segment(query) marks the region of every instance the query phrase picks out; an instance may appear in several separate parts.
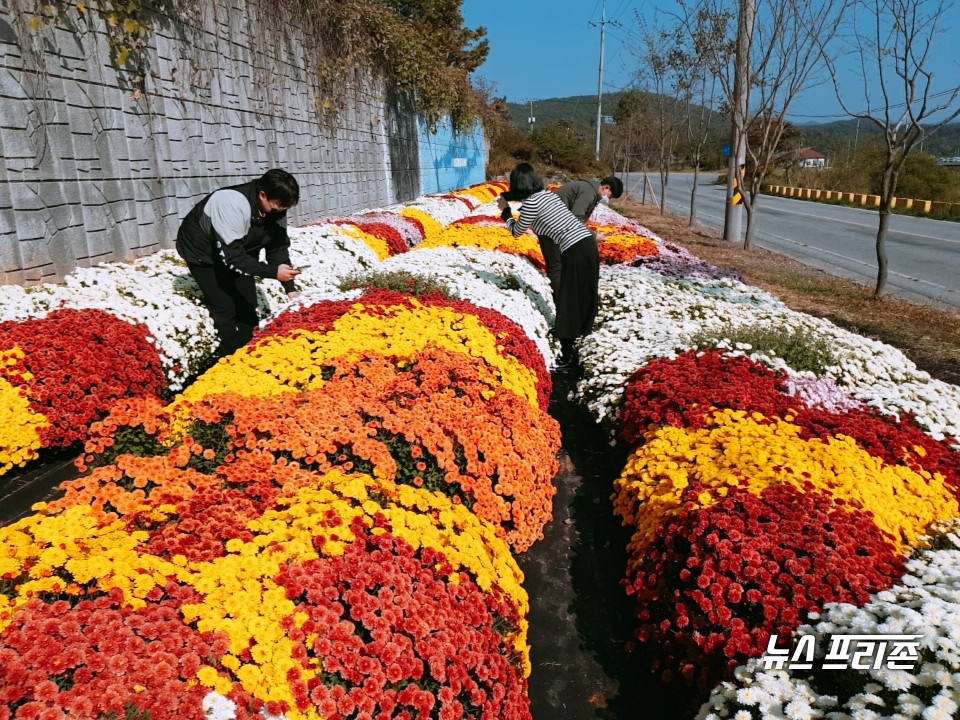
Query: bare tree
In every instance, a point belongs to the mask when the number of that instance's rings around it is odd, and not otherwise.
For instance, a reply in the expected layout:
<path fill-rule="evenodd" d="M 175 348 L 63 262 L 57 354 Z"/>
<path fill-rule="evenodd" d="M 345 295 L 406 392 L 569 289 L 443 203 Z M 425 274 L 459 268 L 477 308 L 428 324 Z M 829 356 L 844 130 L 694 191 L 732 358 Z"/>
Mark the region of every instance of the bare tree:
<path fill-rule="evenodd" d="M 717 55 L 714 49 L 719 38 L 724 37 L 725 33 L 717 33 L 717 25 L 727 23 L 731 18 L 714 18 L 702 8 L 687 15 L 674 15 L 676 44 L 670 52 L 669 61 L 677 76 L 677 85 L 680 97 L 684 103 L 683 124 L 687 150 L 694 173 L 690 199 L 689 226 L 695 225 L 698 181 L 707 143 L 716 128 L 715 118 L 718 109 L 717 78 L 709 69 L 703 58 Z"/>
<path fill-rule="evenodd" d="M 672 165 L 675 161 L 676 151 L 684 127 L 685 109 L 689 103 L 690 87 L 683 73 L 683 56 L 678 50 L 680 39 L 679 29 L 652 28 L 642 22 L 643 34 L 642 47 L 638 50 L 639 68 L 635 75 L 637 85 L 647 90 L 655 132 L 657 151 L 657 166 L 660 177 L 660 212 L 665 213 L 665 201 Z"/>
<path fill-rule="evenodd" d="M 621 93 L 613 115 L 616 123 L 608 135 L 614 142 L 614 167 L 619 156 L 626 174 L 639 165 L 640 171 L 646 175 L 659 156 L 659 145 L 654 128 L 655 122 L 651 115 L 650 94 L 632 88 Z M 644 180 L 643 195 L 645 200 L 647 184 Z M 632 189 L 628 185 L 627 193 Z"/>
<path fill-rule="evenodd" d="M 751 91 L 754 118 L 747 139 L 748 160 L 753 167 L 743 198 L 748 220 L 743 248 L 750 249 L 753 240 L 758 202 L 766 177 L 776 164 L 775 159 L 781 154 L 780 145 L 789 126 L 785 119 L 791 106 L 799 93 L 821 79 L 825 63 L 830 57 L 829 50 L 838 31 L 844 10 L 843 0 L 824 0 L 814 3 L 803 0 L 770 3 L 765 9 L 764 20 L 758 24 L 754 44 L 754 78 Z"/>
<path fill-rule="evenodd" d="M 879 223 L 876 238 L 878 270 L 874 296 L 879 299 L 885 293 L 888 270 L 888 261 L 885 245 L 893 202 L 901 173 L 908 155 L 920 143 L 960 116 L 960 87 L 954 77 L 939 85 L 935 84 L 931 65 L 935 41 L 943 32 L 941 26 L 947 7 L 942 0 L 859 0 L 852 10 L 852 32 L 849 42 L 858 67 L 846 70 L 845 77 L 853 75 L 861 84 L 866 110 L 852 111 L 853 104 L 841 92 L 839 64 L 831 62 L 830 70 L 840 107 L 850 116 L 873 124 L 881 130 L 886 150 L 880 185 Z"/>
<path fill-rule="evenodd" d="M 713 69 L 731 110 L 742 105 L 741 83 L 749 84 L 749 115 L 753 117 L 751 137 L 747 137 L 747 118 L 734 117 L 735 135 L 746 142 L 744 159 L 761 171 L 751 173 L 747 183 L 737 162 L 732 163 L 732 171 L 737 174 L 747 215 L 747 227 L 744 239 L 744 249 L 752 247 L 756 216 L 767 168 L 766 158 L 776 155 L 785 125 L 783 121 L 799 93 L 817 82 L 838 30 L 844 10 L 843 0 L 760 0 L 756 1 L 750 42 L 737 44 L 737 9 L 745 0 L 681 0 L 679 17 L 692 38 L 699 27 L 705 28 L 709 40 L 701 44 L 700 63 Z M 746 46 L 750 47 L 747 62 L 731 49 Z M 744 67 L 748 68 L 748 77 L 744 78 Z"/>

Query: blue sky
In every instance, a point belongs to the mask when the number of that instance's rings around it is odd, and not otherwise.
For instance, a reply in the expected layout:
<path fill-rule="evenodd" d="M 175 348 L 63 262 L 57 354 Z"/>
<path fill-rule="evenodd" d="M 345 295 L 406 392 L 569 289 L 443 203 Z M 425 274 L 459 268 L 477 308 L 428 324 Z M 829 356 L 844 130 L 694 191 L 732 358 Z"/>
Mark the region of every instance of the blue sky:
<path fill-rule="evenodd" d="M 496 85 L 496 94 L 514 102 L 578 95 L 597 95 L 600 45 L 600 20 L 605 0 L 463 0 L 462 11 L 467 27 L 485 26 L 491 47 L 488 59 L 475 74 Z M 649 22 L 655 21 L 656 9 L 672 5 L 668 0 L 606 0 L 606 19 L 615 23 L 607 25 L 604 52 L 603 93 L 619 91 L 629 85 L 637 64 L 629 49 L 637 43 L 640 33 L 637 23 L 638 12 Z M 815 122 L 845 119 L 828 80 L 816 89 L 807 91 L 793 102 L 791 117 L 796 122 Z M 938 51 L 934 66 L 939 90 L 960 83 L 960 64 L 949 34 L 938 37 L 935 47 Z M 960 30 L 960 7 L 955 5 L 948 10 L 943 23 L 955 36 Z M 852 101 L 859 107 L 863 102 Z"/>

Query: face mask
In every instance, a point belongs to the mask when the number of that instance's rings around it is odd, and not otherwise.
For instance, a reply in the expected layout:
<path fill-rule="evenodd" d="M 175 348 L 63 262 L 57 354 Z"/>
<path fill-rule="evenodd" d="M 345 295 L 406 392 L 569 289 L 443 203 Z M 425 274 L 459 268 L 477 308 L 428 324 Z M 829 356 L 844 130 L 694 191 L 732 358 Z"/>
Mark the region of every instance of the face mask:
<path fill-rule="evenodd" d="M 609 204 L 609 198 L 605 196 L 601 196 L 600 201 L 600 203 L 607 205 Z"/>
<path fill-rule="evenodd" d="M 285 214 L 286 210 L 275 210 L 269 212 L 261 218 L 264 221 L 275 221 Z"/>

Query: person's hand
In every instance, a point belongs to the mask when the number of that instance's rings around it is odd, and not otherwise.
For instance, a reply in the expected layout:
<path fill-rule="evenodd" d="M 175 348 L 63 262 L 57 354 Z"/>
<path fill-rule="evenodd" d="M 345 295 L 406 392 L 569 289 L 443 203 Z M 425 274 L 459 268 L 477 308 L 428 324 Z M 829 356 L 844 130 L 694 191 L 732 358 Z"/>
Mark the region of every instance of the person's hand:
<path fill-rule="evenodd" d="M 282 264 L 278 266 L 277 280 L 281 282 L 285 282 L 293 280 L 302 272 L 287 264 Z"/>
<path fill-rule="evenodd" d="M 298 291 L 295 291 L 288 293 L 287 296 L 289 300 L 294 301 L 300 298 L 301 293 Z"/>
<path fill-rule="evenodd" d="M 502 211 L 509 206 L 508 202 L 501 196 L 496 197 L 496 204 L 497 202 L 498 209 Z"/>

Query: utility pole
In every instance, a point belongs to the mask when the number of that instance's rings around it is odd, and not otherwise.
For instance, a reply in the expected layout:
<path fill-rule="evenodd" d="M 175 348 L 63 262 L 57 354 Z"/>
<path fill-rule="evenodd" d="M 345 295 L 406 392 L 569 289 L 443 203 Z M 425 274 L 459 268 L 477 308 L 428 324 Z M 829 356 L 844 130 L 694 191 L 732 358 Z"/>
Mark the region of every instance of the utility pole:
<path fill-rule="evenodd" d="M 602 90 L 603 76 L 604 44 L 605 26 L 607 23 L 605 19 L 605 0 L 603 1 L 602 18 L 600 25 L 601 32 L 600 37 L 600 51 L 599 68 L 598 91 L 598 99 L 596 127 L 596 159 L 600 160 L 600 142 L 602 111 Z M 590 25 L 595 27 L 597 23 L 590 23 Z"/>
<path fill-rule="evenodd" d="M 533 103 L 530 99 L 529 104 L 530 106 L 528 120 L 528 131 L 532 133 L 533 126 L 535 122 L 535 117 L 533 111 Z"/>
<path fill-rule="evenodd" d="M 742 204 L 733 204 L 736 181 L 741 193 L 745 193 L 746 189 L 743 185 L 742 170 L 746 161 L 746 125 L 749 106 L 750 62 L 751 58 L 752 38 L 756 13 L 755 0 L 739 0 L 739 11 L 732 111 L 732 126 L 731 149 L 728 170 L 724 233 L 724 239 L 731 242 L 740 242 L 743 209 Z"/>

